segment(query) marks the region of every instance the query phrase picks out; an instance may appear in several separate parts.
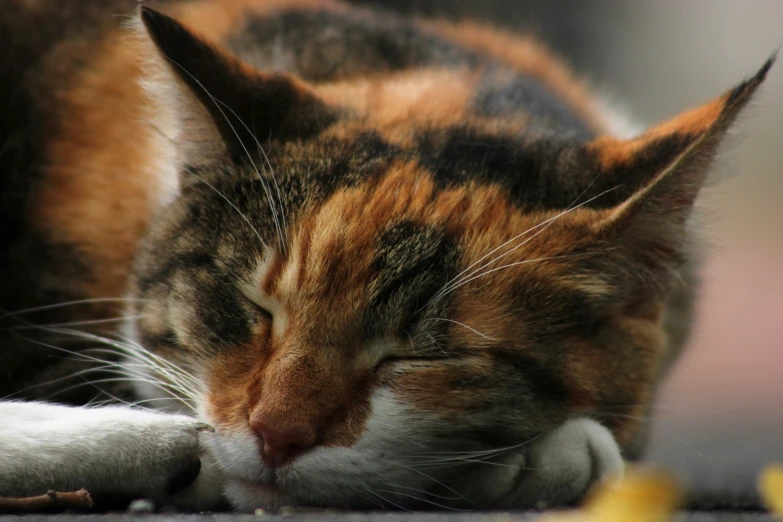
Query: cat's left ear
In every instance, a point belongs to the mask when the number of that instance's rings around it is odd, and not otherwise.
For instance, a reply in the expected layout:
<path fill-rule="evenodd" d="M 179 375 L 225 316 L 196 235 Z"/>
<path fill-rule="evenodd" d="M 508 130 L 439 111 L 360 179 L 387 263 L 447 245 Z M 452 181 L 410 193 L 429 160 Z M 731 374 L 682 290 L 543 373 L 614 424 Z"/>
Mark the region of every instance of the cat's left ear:
<path fill-rule="evenodd" d="M 140 26 L 138 31 L 144 53 L 144 86 L 156 103 L 156 110 L 164 115 L 156 120 L 164 122 L 166 135 L 176 140 L 184 163 L 197 166 L 226 156 L 239 163 L 258 152 L 258 142 L 264 143 L 270 139 L 285 141 L 306 138 L 319 132 L 333 120 L 334 111 L 319 99 L 308 85 L 290 75 L 263 72 L 256 70 L 197 35 L 172 18 L 143 5 L 139 12 Z"/>
<path fill-rule="evenodd" d="M 635 295 L 640 284 L 654 290 L 667 287 L 683 256 L 687 237 L 686 223 L 692 211 L 697 196 L 706 179 L 711 161 L 727 131 L 763 80 L 774 61 L 771 57 L 754 76 L 711 102 L 652 128 L 637 138 L 626 140 L 609 137 L 601 137 L 590 143 L 587 150 L 597 165 L 598 175 L 612 180 L 612 184 L 630 188 L 634 191 L 622 201 L 601 213 L 601 217 L 592 225 L 595 236 L 609 248 L 602 257 L 606 266 L 600 268 L 603 273 L 612 273 L 615 287 L 631 285 L 637 288 L 628 295 Z"/>

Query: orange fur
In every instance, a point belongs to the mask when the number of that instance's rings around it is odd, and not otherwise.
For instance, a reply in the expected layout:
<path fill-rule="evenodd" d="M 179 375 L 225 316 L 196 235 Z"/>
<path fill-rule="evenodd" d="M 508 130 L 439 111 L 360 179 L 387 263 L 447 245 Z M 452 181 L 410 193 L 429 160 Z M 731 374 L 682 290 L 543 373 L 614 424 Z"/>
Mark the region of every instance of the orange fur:
<path fill-rule="evenodd" d="M 639 137 L 631 140 L 623 140 L 610 136 L 602 136 L 588 145 L 588 149 L 597 152 L 602 169 L 609 169 L 618 165 L 628 164 L 636 158 L 639 152 L 656 140 L 673 135 L 697 135 L 706 131 L 719 120 L 725 107 L 727 96 L 723 96 L 700 107 L 686 112 L 666 122 L 652 128 Z"/>
<path fill-rule="evenodd" d="M 319 86 L 317 91 L 328 103 L 348 107 L 362 117 L 347 126 L 336 131 L 340 134 L 349 136 L 354 128 L 360 130 L 367 128 L 377 129 L 386 140 L 401 145 L 409 145 L 414 130 L 423 127 L 439 127 L 457 124 L 465 121 L 478 76 L 475 71 L 463 70 L 438 70 L 427 69 L 409 71 L 376 77 L 348 80 Z"/>
<path fill-rule="evenodd" d="M 122 35 L 115 35 L 102 44 L 94 64 L 59 93 L 58 102 L 62 112 L 49 144 L 46 170 L 47 182 L 40 185 L 29 218 L 53 240 L 77 245 L 92 265 L 101 267 L 93 280 L 81 282 L 85 297 L 115 297 L 123 294 L 137 243 L 147 228 L 157 202 L 156 159 L 163 154 L 154 131 L 147 123 L 146 101 L 140 88 L 133 80 L 139 73 L 136 50 Z"/>
<path fill-rule="evenodd" d="M 607 125 L 583 81 L 578 80 L 572 73 L 539 42 L 533 39 L 511 34 L 499 29 L 471 22 L 454 23 L 445 21 L 421 21 L 421 26 L 469 48 L 489 55 L 521 72 L 529 74 L 538 79 L 560 96 L 590 123 L 597 132 L 606 131 Z"/>

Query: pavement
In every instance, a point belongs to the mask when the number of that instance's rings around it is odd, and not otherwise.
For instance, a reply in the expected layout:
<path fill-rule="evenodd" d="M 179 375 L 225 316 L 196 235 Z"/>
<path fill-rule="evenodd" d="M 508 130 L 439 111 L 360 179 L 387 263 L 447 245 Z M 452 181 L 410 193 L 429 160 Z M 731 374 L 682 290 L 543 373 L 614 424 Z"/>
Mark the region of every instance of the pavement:
<path fill-rule="evenodd" d="M 497 522 L 534 521 L 540 515 L 530 512 L 513 512 L 431 513 L 397 513 L 381 512 L 351 513 L 347 512 L 333 513 L 328 512 L 284 515 L 266 515 L 262 516 L 233 514 L 213 514 L 201 515 L 167 514 L 79 515 L 62 514 L 58 515 L 24 515 L 24 522 L 127 522 L 143 519 L 147 522 Z M 678 520 L 682 522 L 776 522 L 774 517 L 761 513 L 721 512 L 683 512 Z M 0 522 L 19 522 L 19 515 L 0 516 Z"/>

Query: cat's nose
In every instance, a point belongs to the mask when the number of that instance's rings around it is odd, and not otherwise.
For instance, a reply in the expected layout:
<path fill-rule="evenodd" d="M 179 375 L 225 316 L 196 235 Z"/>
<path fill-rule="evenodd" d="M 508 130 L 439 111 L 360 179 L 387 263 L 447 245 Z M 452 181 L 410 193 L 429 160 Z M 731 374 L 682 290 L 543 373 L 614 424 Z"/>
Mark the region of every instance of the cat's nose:
<path fill-rule="evenodd" d="M 306 428 L 277 423 L 259 416 L 253 416 L 250 420 L 250 427 L 262 442 L 261 456 L 267 465 L 276 468 L 284 465 L 308 450 L 314 445 L 315 437 Z"/>

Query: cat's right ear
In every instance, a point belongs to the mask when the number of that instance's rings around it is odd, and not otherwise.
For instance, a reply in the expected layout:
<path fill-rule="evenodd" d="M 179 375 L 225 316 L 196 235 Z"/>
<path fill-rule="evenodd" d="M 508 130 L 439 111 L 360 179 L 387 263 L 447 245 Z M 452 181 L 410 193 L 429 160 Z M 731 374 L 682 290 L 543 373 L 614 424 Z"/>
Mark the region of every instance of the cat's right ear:
<path fill-rule="evenodd" d="M 650 129 L 636 138 L 624 140 L 608 136 L 599 138 L 587 145 L 600 176 L 613 186 L 631 191 L 623 200 L 599 213 L 599 217 L 591 225 L 595 240 L 605 246 L 596 250 L 601 252 L 593 259 L 592 272 L 606 274 L 618 293 L 606 292 L 613 303 L 619 302 L 618 295 L 631 296 L 637 302 L 640 295 L 656 299 L 666 297 L 678 275 L 681 266 L 686 259 L 691 228 L 688 224 L 698 195 L 710 172 L 712 161 L 733 124 L 759 88 L 776 59 L 773 55 L 754 75 L 710 102 Z"/>
<path fill-rule="evenodd" d="M 316 96 L 306 83 L 286 74 L 267 74 L 256 70 L 196 34 L 172 18 L 143 5 L 139 11 L 138 35 L 144 54 L 144 86 L 154 103 L 154 121 L 158 123 L 159 130 L 176 143 L 181 162 L 193 167 L 228 159 L 236 163 L 247 161 L 258 153 L 260 144 L 272 139 L 282 141 L 301 139 L 314 135 L 333 121 L 334 112 Z"/>

